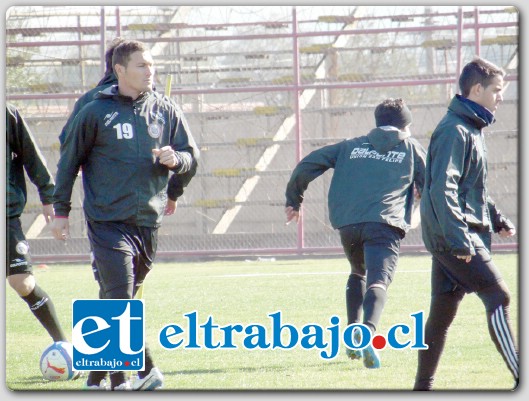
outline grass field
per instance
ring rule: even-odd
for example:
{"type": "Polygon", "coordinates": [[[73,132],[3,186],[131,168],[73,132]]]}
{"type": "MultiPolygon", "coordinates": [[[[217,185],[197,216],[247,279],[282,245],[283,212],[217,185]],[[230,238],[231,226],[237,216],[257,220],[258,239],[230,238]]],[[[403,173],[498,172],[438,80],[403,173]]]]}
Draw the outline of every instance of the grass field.
{"type": "MultiPolygon", "coordinates": [[[[259,323],[270,328],[270,320],[267,315],[278,310],[282,312],[283,321],[299,328],[312,322],[328,327],[330,316],[339,315],[344,328],[346,324],[344,293],[349,269],[345,258],[292,260],[278,258],[274,261],[217,261],[189,263],[158,263],[148,278],[145,290],[147,339],[157,364],[165,375],[165,390],[410,390],[413,385],[417,361],[417,351],[385,349],[380,352],[383,366],[377,370],[366,369],[360,361],[349,361],[342,348],[337,358],[327,361],[319,358],[319,351],[297,348],[290,350],[191,350],[179,349],[170,352],[160,346],[157,335],[164,325],[175,323],[185,327],[188,320],[182,315],[196,310],[201,325],[210,314],[218,325],[259,323]]],[[[435,386],[439,390],[511,390],[514,381],[489,337],[483,305],[475,295],[469,295],[464,300],[451,330],[439,369],[435,386]]],[[[42,379],[38,365],[41,351],[52,341],[12,289],[6,288],[6,384],[10,390],[76,390],[82,387],[82,381],[47,382],[42,379]]],[[[430,288],[430,258],[425,256],[403,256],[393,284],[390,288],[388,300],[382,319],[380,332],[386,333],[388,327],[398,323],[411,324],[410,314],[422,310],[427,314],[430,288]]],[[[37,282],[52,296],[65,330],[70,334],[72,299],[96,298],[98,290],[88,265],[52,265],[45,271],[36,269],[37,282]]],[[[511,314],[514,330],[518,329],[518,256],[514,254],[497,254],[494,259],[502,272],[512,293],[511,314]]]]}

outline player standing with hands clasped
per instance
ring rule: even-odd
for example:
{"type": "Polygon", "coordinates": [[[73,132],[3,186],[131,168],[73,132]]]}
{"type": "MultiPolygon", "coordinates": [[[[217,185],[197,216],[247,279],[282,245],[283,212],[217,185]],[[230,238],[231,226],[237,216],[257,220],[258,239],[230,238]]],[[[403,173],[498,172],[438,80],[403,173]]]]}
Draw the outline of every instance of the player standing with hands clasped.
{"type": "MultiPolygon", "coordinates": [[[[335,168],[328,194],[329,213],[332,226],[339,231],[344,250],[351,267],[346,289],[346,302],[348,325],[359,323],[363,309],[363,323],[375,333],[387,298],[387,290],[394,276],[399,256],[400,242],[410,228],[415,188],[420,195],[424,180],[425,150],[410,134],[412,115],[402,99],[387,99],[375,108],[376,127],[366,135],[351,139],[313,151],[301,161],[294,170],[286,189],[286,207],[287,223],[299,220],[304,193],[310,182],[330,168],[335,168]]],[[[366,368],[380,368],[380,356],[370,344],[361,351],[346,349],[350,359],[362,359],[366,368]]]]}
{"type": "MultiPolygon", "coordinates": [[[[191,169],[199,153],[181,110],[173,100],[153,91],[154,68],[151,53],[143,43],[136,41],[125,41],[114,49],[113,66],[119,85],[110,87],[99,93],[93,101],[83,107],[72,123],[66,136],[58,166],[54,205],[56,218],[52,226],[55,239],[65,239],[68,235],[68,217],[71,207],[71,195],[75,179],[81,165],[85,197],[83,205],[87,219],[88,235],[99,279],[100,296],[105,299],[132,299],[151,268],[157,250],[157,230],[163,219],[169,170],[182,175],[191,169]]],[[[163,386],[163,376],[154,364],[149,348],[145,345],[145,370],[138,373],[139,378],[131,384],[133,390],[152,390],[163,386]]],[[[110,373],[111,390],[127,390],[131,389],[123,371],[110,373]]],[[[91,371],[86,384],[87,389],[101,389],[107,372],[91,371]]]]}
{"type": "Polygon", "coordinates": [[[491,231],[506,237],[515,235],[515,226],[502,215],[488,195],[487,188],[487,160],[485,141],[482,129],[495,122],[494,114],[502,99],[504,71],[486,60],[477,58],[463,68],[459,81],[461,93],[453,98],[444,117],[433,132],[428,150],[425,185],[421,202],[421,217],[424,243],[432,255],[431,294],[430,310],[425,329],[425,339],[428,349],[419,351],[415,390],[432,390],[434,376],[443,351],[448,330],[466,293],[476,293],[484,304],[490,337],[513,375],[517,386],[519,374],[518,353],[510,324],[509,313],[510,293],[491,257],[491,231]]]}

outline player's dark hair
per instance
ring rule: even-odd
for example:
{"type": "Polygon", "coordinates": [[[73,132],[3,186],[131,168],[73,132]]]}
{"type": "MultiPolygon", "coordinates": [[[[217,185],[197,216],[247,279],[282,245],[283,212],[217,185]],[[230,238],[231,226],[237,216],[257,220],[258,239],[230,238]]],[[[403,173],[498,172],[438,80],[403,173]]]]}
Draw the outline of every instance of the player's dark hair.
{"type": "Polygon", "coordinates": [[[384,126],[393,126],[399,129],[403,129],[412,122],[412,117],[411,112],[402,98],[387,98],[377,106],[374,113],[377,127],[384,126]]]}
{"type": "Polygon", "coordinates": [[[114,51],[117,46],[125,41],[126,40],[120,37],[116,37],[118,38],[113,39],[111,43],[109,45],[105,53],[105,67],[106,69],[104,75],[108,75],[112,73],[113,71],[113,66],[112,62],[114,51]]]}
{"type": "Polygon", "coordinates": [[[465,65],[459,78],[459,84],[461,95],[465,98],[469,96],[471,89],[474,85],[479,84],[486,88],[496,76],[505,76],[505,71],[499,67],[488,61],[478,57],[477,56],[474,60],[465,65]]]}
{"type": "Polygon", "coordinates": [[[113,69],[117,63],[125,67],[127,67],[131,54],[137,52],[137,51],[144,52],[149,50],[147,46],[142,42],[134,40],[128,40],[124,41],[115,48],[112,59],[112,63],[113,69]]]}

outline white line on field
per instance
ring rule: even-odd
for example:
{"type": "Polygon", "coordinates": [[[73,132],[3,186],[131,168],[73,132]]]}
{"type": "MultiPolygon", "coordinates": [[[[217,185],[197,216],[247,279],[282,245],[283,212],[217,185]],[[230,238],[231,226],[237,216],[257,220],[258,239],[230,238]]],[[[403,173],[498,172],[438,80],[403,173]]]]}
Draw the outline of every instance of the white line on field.
{"type": "MultiPolygon", "coordinates": [[[[238,274],[231,274],[210,276],[208,277],[219,278],[226,278],[249,277],[277,276],[307,275],[344,275],[349,273],[347,272],[288,272],[286,273],[260,273],[238,274]]],[[[398,273],[427,273],[431,270],[406,270],[404,271],[398,271],[398,273]]]]}

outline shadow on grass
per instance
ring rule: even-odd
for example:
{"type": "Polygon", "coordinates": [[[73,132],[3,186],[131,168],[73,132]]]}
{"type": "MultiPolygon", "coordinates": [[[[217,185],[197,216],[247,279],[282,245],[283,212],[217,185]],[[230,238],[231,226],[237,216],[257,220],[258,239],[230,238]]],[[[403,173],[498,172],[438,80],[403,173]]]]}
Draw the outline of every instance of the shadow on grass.
{"type": "Polygon", "coordinates": [[[26,377],[15,380],[6,381],[6,388],[11,391],[15,392],[26,391],[55,391],[55,388],[47,388],[47,385],[54,382],[47,381],[42,378],[42,376],[32,376],[30,377],[26,377]]]}
{"type": "MultiPolygon", "coordinates": [[[[234,373],[240,372],[244,373],[273,372],[277,372],[290,371],[292,367],[283,365],[270,365],[272,366],[252,367],[234,367],[223,369],[194,369],[180,370],[164,371],[163,374],[166,375],[192,375],[230,373],[234,373]]],[[[329,366],[343,365],[347,365],[350,363],[347,361],[338,361],[334,362],[327,362],[326,365],[329,366]]],[[[321,364],[311,364],[309,365],[305,365],[305,367],[310,368],[318,368],[322,366],[321,364]]]]}

